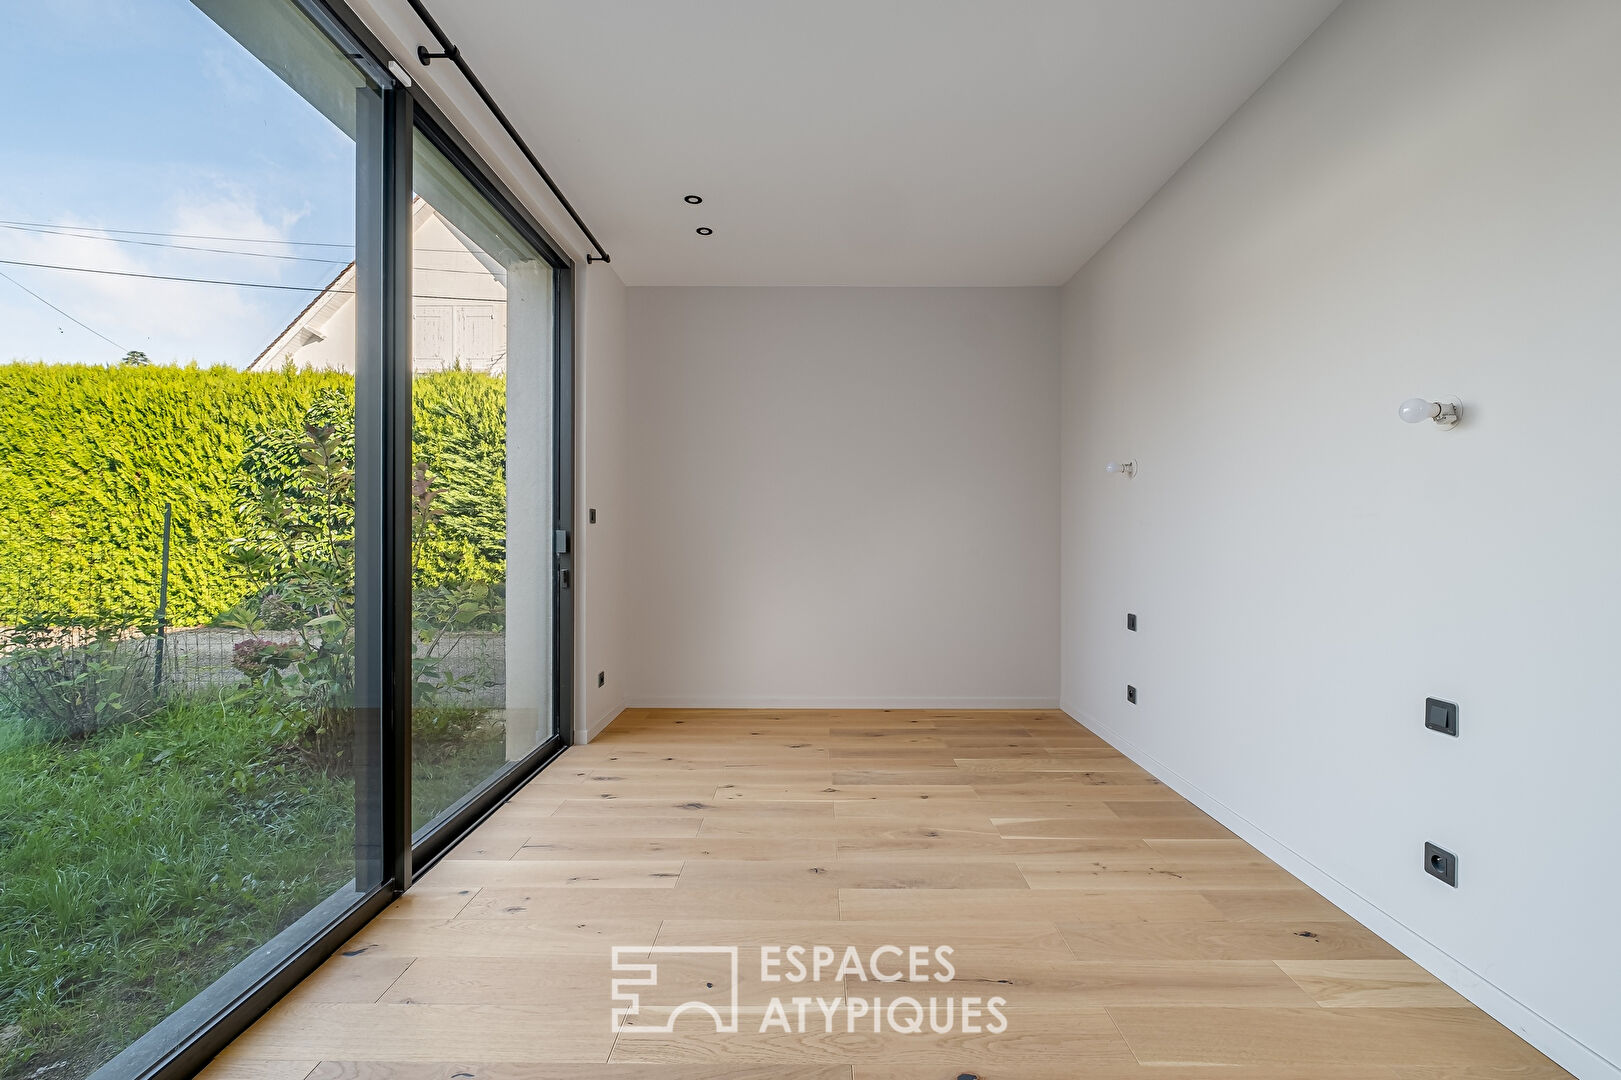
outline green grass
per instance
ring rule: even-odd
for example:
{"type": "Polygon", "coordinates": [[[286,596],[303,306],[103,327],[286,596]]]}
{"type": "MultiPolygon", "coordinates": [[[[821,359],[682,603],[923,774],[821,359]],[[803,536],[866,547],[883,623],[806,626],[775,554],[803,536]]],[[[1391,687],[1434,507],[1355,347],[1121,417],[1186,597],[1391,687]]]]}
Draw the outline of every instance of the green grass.
{"type": "MultiPolygon", "coordinates": [[[[273,716],[229,697],[174,702],[151,720],[103,731],[82,740],[46,741],[28,725],[0,716],[0,1080],[18,1080],[46,1067],[49,1080],[69,1080],[89,1073],[353,877],[353,783],[311,768],[283,749],[273,716]]],[[[470,710],[439,710],[421,714],[413,773],[414,824],[421,826],[504,764],[504,733],[470,710]]]]}
{"type": "Polygon", "coordinates": [[[36,742],[22,725],[0,721],[0,970],[0,1078],[20,1077],[49,1065],[52,1080],[85,1075],[352,877],[353,785],[279,760],[269,715],[195,701],[171,705],[151,721],[68,742],[36,742]]]}
{"type": "MultiPolygon", "coordinates": [[[[419,714],[413,721],[413,749],[412,778],[413,830],[419,829],[506,764],[504,728],[488,723],[481,723],[446,735],[431,720],[425,724],[419,714]]],[[[447,713],[472,710],[442,710],[447,713]]]]}

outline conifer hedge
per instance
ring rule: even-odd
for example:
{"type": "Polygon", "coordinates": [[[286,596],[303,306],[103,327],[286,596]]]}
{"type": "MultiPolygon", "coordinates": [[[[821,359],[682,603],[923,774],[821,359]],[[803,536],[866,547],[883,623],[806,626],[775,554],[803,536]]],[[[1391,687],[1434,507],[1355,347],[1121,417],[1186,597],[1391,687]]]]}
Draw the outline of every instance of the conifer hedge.
{"type": "MultiPolygon", "coordinates": [[[[353,401],[353,378],[342,373],[301,371],[248,373],[229,368],[0,364],[0,625],[24,621],[150,621],[157,605],[164,504],[173,501],[168,614],[173,625],[205,623],[242,600],[246,585],[228,566],[229,541],[239,534],[237,481],[247,439],[258,430],[301,427],[305,411],[323,389],[337,388],[353,401]]],[[[416,457],[433,475],[446,511],[439,540],[419,569],[426,580],[501,580],[505,521],[505,380],[467,371],[418,376],[413,386],[416,457]]]]}

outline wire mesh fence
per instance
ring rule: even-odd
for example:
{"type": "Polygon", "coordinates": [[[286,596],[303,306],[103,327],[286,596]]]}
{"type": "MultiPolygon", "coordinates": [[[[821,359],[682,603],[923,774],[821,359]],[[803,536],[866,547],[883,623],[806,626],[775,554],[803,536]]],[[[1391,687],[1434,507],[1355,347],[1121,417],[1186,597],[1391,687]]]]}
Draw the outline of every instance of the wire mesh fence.
{"type": "MultiPolygon", "coordinates": [[[[204,626],[168,629],[162,640],[163,670],[160,686],[164,693],[206,692],[237,687],[251,677],[251,669],[244,671],[242,646],[252,643],[269,643],[295,649],[301,642],[300,634],[291,630],[262,630],[255,633],[234,629],[204,626]]],[[[464,689],[457,694],[458,703],[473,707],[499,708],[505,706],[505,634],[499,631],[446,633],[435,650],[443,659],[443,665],[464,689]]],[[[156,666],[156,635],[146,644],[156,666]]]]}
{"type": "MultiPolygon", "coordinates": [[[[241,688],[264,672],[253,664],[254,653],[278,646],[294,654],[303,641],[296,628],[246,630],[216,625],[167,625],[166,599],[170,582],[169,548],[159,535],[138,546],[151,549],[150,568],[132,580],[127,576],[128,550],[99,537],[65,539],[0,535],[0,700],[5,698],[6,681],[26,676],[32,669],[15,662],[22,651],[54,653],[53,668],[58,678],[80,678],[82,669],[115,663],[131,682],[142,672],[153,694],[160,698],[193,693],[215,694],[241,688]],[[120,561],[105,557],[116,547],[125,555],[120,561]]],[[[457,686],[456,703],[476,708],[499,708],[505,706],[505,634],[499,629],[450,631],[435,635],[436,666],[457,686]]]]}

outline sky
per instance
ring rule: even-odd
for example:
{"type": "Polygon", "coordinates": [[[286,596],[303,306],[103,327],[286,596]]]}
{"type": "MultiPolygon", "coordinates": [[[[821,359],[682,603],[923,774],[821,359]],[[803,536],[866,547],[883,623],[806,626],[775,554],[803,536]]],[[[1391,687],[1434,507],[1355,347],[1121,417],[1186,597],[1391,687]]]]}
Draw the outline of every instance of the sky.
{"type": "Polygon", "coordinates": [[[186,0],[0,0],[7,31],[7,62],[0,70],[0,271],[0,359],[109,364],[138,349],[155,363],[246,366],[352,257],[354,232],[354,145],[349,138],[186,0]],[[303,288],[307,291],[184,282],[30,267],[17,262],[303,288]]]}

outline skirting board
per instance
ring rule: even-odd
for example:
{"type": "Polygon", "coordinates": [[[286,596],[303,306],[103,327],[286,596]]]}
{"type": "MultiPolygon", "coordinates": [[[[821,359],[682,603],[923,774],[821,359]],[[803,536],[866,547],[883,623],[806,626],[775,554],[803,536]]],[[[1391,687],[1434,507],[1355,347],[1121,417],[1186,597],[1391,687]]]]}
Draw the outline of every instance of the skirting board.
{"type": "Polygon", "coordinates": [[[588,743],[596,738],[625,710],[626,706],[619,704],[612,704],[594,721],[588,722],[584,736],[581,742],[588,743]]]}
{"type": "Polygon", "coordinates": [[[808,697],[637,697],[629,707],[644,708],[717,709],[934,709],[939,710],[1010,709],[1058,709],[1058,701],[1053,698],[958,698],[936,697],[862,697],[842,698],[808,697]]]}
{"type": "Polygon", "coordinates": [[[1581,1080],[1621,1080],[1621,1067],[1605,1058],[1378,907],[1243,816],[1082,710],[1060,706],[1064,712],[1337,906],[1581,1080]]]}

